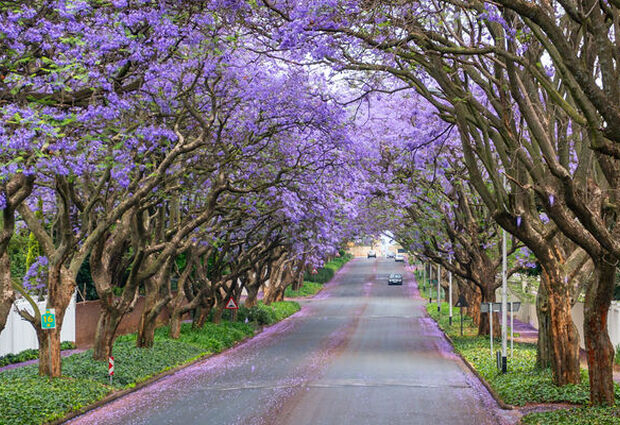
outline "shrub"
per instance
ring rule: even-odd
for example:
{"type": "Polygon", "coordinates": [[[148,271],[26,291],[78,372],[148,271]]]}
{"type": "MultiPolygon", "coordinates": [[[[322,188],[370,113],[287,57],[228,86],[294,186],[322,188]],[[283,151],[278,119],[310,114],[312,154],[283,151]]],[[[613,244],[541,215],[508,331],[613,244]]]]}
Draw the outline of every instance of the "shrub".
{"type": "Polygon", "coordinates": [[[300,307],[298,303],[290,301],[273,302],[269,307],[260,300],[257,305],[249,309],[242,306],[238,309],[237,320],[244,323],[247,318],[247,322],[252,322],[258,325],[269,325],[277,322],[299,311],[300,307]]]}
{"type": "Polygon", "coordinates": [[[328,282],[341,267],[353,257],[349,254],[345,254],[335,258],[329,262],[323,267],[318,269],[316,274],[312,274],[306,272],[304,276],[304,281],[319,283],[324,283],[328,282]]]}
{"type": "Polygon", "coordinates": [[[312,282],[307,282],[305,281],[300,288],[296,291],[292,290],[291,286],[287,287],[285,291],[285,297],[305,297],[309,296],[314,295],[320,291],[323,287],[323,285],[318,283],[312,282]]]}

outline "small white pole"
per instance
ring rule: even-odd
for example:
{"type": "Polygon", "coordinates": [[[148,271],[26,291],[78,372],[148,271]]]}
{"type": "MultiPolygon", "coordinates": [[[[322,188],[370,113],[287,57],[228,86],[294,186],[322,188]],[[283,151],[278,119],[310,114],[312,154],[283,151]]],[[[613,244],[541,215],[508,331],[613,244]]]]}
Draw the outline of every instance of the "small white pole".
{"type": "Polygon", "coordinates": [[[439,312],[441,308],[440,286],[441,276],[441,268],[440,263],[437,268],[437,311],[439,312]]]}
{"type": "Polygon", "coordinates": [[[511,300],[510,304],[511,320],[511,358],[513,357],[513,353],[514,333],[514,316],[513,303],[511,300]]]}
{"type": "Polygon", "coordinates": [[[493,356],[493,303],[491,302],[487,304],[489,304],[489,311],[490,331],[490,348],[491,356],[493,356]]]}
{"type": "MultiPolygon", "coordinates": [[[[449,323],[450,327],[452,325],[453,309],[452,304],[453,306],[452,293],[452,273],[450,270],[449,275],[449,302],[449,323]]],[[[450,258],[450,262],[451,264],[451,260],[450,258]]]]}

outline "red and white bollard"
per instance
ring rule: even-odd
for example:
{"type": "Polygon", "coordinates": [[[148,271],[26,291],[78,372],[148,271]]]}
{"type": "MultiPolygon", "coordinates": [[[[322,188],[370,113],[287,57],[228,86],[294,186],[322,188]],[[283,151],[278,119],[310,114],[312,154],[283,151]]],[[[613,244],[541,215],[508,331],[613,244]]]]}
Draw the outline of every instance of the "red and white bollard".
{"type": "Polygon", "coordinates": [[[114,357],[110,356],[109,358],[108,371],[110,380],[110,384],[112,384],[112,380],[114,373],[114,357]]]}

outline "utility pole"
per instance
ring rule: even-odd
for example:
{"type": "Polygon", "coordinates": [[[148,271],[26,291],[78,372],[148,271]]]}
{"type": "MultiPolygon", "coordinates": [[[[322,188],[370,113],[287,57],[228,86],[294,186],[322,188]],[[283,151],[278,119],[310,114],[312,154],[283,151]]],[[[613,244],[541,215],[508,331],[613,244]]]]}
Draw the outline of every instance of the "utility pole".
{"type": "MultiPolygon", "coordinates": [[[[502,316],[501,318],[502,348],[501,369],[503,374],[507,372],[507,295],[507,243],[506,230],[502,229],[502,288],[501,311],[502,316]]],[[[505,174],[503,180],[505,186],[505,174]]]]}
{"type": "Polygon", "coordinates": [[[437,311],[439,312],[441,309],[440,287],[441,275],[441,266],[442,265],[438,264],[437,269],[437,311]]]}

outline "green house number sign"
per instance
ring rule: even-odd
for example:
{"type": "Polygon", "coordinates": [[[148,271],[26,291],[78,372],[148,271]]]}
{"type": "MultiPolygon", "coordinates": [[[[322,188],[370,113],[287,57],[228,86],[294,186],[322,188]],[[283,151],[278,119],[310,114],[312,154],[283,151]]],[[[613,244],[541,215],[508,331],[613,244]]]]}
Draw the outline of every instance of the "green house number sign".
{"type": "Polygon", "coordinates": [[[54,309],[46,309],[46,313],[42,315],[42,329],[54,329],[56,328],[56,324],[55,311],[54,309]]]}

